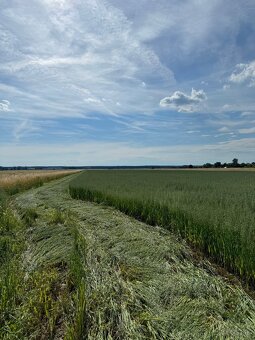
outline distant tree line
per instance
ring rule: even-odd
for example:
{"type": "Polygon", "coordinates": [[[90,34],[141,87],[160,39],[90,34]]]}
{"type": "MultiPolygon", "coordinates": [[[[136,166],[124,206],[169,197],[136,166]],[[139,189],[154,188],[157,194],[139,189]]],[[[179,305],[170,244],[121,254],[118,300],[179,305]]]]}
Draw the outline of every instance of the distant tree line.
{"type": "Polygon", "coordinates": [[[206,163],[201,167],[206,168],[246,168],[255,167],[255,162],[247,163],[241,162],[243,163],[239,163],[237,158],[234,158],[231,163],[222,163],[218,161],[213,164],[209,163],[206,163]]]}
{"type": "Polygon", "coordinates": [[[239,163],[237,158],[234,158],[231,163],[223,163],[219,162],[211,163],[206,163],[203,165],[194,165],[190,164],[184,165],[149,165],[127,166],[70,166],[10,166],[8,167],[0,166],[0,171],[7,170],[44,170],[77,169],[91,169],[89,170],[98,169],[116,169],[114,170],[121,169],[176,169],[209,168],[248,168],[255,167],[255,162],[239,163]]]}

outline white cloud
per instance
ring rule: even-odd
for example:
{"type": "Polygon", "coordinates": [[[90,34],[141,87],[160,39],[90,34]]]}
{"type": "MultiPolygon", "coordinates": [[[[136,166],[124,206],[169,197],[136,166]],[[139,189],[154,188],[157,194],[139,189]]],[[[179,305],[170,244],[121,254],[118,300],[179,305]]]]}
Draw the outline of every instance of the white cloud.
{"type": "Polygon", "coordinates": [[[230,82],[241,84],[242,83],[247,83],[249,87],[250,86],[255,86],[255,61],[253,61],[251,62],[246,64],[242,63],[243,64],[237,64],[235,70],[231,75],[229,79],[230,82]]]}
{"type": "Polygon", "coordinates": [[[228,111],[234,108],[229,104],[225,104],[222,106],[222,110],[224,111],[228,111]]]}
{"type": "Polygon", "coordinates": [[[239,133],[244,134],[255,134],[255,127],[251,127],[253,128],[247,128],[241,129],[240,128],[239,133]]]}
{"type": "Polygon", "coordinates": [[[188,134],[192,134],[201,132],[198,130],[190,130],[185,132],[188,134]]]}
{"type": "Polygon", "coordinates": [[[255,115],[255,111],[244,111],[246,112],[242,112],[241,115],[243,117],[247,117],[255,115]]]}
{"type": "Polygon", "coordinates": [[[220,128],[217,130],[220,132],[229,132],[229,128],[225,126],[220,128]]]}
{"type": "Polygon", "coordinates": [[[92,103],[99,104],[102,102],[98,99],[89,97],[88,98],[84,98],[84,101],[88,103],[92,103]]]}
{"type": "Polygon", "coordinates": [[[223,87],[223,90],[226,90],[230,88],[230,85],[229,84],[225,84],[223,87]]]}
{"type": "Polygon", "coordinates": [[[4,111],[5,112],[10,111],[10,102],[7,100],[4,100],[0,101],[0,111],[4,111]]]}
{"type": "Polygon", "coordinates": [[[163,98],[160,102],[160,106],[163,107],[172,108],[170,109],[175,109],[179,112],[193,112],[197,110],[199,110],[199,105],[208,98],[203,90],[198,90],[198,91],[192,88],[191,95],[188,95],[180,91],[175,91],[171,96],[163,98]]]}

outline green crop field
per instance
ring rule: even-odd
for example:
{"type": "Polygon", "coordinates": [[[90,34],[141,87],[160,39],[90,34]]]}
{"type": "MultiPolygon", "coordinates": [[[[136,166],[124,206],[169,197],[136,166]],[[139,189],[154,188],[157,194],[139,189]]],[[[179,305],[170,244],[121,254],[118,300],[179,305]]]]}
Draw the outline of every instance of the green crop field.
{"type": "Polygon", "coordinates": [[[91,171],[83,172],[70,183],[70,192],[72,197],[113,206],[126,213],[151,225],[158,225],[175,232],[186,239],[189,243],[202,250],[221,265],[244,278],[252,285],[255,281],[255,172],[221,171],[187,171],[136,170],[112,171],[91,171]]]}
{"type": "Polygon", "coordinates": [[[124,339],[145,340],[248,339],[255,339],[255,314],[254,291],[245,288],[235,275],[221,271],[205,257],[197,255],[178,234],[182,235],[206,250],[220,248],[220,240],[225,243],[225,257],[230,261],[231,249],[245,249],[242,253],[236,253],[236,265],[246,251],[248,255],[242,259],[245,266],[252,270],[252,228],[247,227],[248,216],[253,226],[251,208],[247,202],[248,187],[252,188],[253,173],[229,173],[229,177],[222,173],[171,171],[93,171],[80,174],[72,174],[50,182],[48,176],[39,183],[28,176],[9,179],[7,188],[6,181],[0,180],[2,191],[0,198],[0,339],[10,340],[15,339],[113,340],[124,339]],[[74,199],[79,197],[116,206],[125,212],[154,224],[160,224],[164,227],[145,224],[110,206],[74,199]],[[218,198],[225,193],[228,204],[228,210],[218,198]],[[218,223],[210,215],[210,206],[218,223]],[[220,217],[220,211],[226,215],[220,217]]]}

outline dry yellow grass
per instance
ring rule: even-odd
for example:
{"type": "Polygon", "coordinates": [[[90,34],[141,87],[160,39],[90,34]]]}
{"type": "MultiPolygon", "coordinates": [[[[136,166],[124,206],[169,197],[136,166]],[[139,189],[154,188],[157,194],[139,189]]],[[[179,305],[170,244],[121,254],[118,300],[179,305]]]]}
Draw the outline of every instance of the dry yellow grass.
{"type": "Polygon", "coordinates": [[[80,170],[17,170],[19,171],[13,170],[7,171],[0,171],[0,189],[1,189],[11,194],[14,194],[20,191],[22,191],[34,186],[40,186],[43,182],[47,182],[50,180],[56,179],[78,171],[80,170]]]}

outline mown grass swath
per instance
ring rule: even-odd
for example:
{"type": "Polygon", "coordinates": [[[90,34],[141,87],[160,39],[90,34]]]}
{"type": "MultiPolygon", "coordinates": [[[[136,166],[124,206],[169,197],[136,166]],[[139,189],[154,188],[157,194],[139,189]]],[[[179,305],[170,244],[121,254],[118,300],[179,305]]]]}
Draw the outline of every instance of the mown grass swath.
{"type": "Polygon", "coordinates": [[[72,197],[92,201],[99,203],[103,202],[152,225],[159,225],[178,233],[192,244],[211,256],[221,265],[244,278],[253,285],[255,281],[255,172],[216,172],[194,171],[131,171],[87,171],[76,177],[70,184],[70,193],[72,197]]]}
{"type": "MultiPolygon", "coordinates": [[[[27,241],[31,234],[30,228],[33,226],[38,216],[37,212],[34,208],[30,207],[21,211],[15,211],[10,199],[10,195],[34,187],[40,186],[45,182],[71,174],[69,171],[20,171],[4,171],[0,173],[0,338],[6,339],[23,338],[32,334],[36,337],[38,333],[52,335],[55,330],[55,325],[61,309],[65,302],[62,301],[66,294],[63,290],[57,294],[63,299],[55,302],[53,287],[57,285],[61,285],[59,270],[51,264],[48,267],[29,273],[25,270],[24,261],[24,252],[27,252],[27,241]]],[[[60,218],[60,214],[54,211],[49,218],[56,224],[63,223],[63,217],[59,223],[60,218]]],[[[51,254],[51,258],[58,262],[59,253],[59,249],[57,255],[51,254]]],[[[61,242],[65,241],[62,227],[60,231],[62,237],[61,242]]],[[[65,243],[65,255],[67,251],[67,247],[65,243]]],[[[51,240],[48,234],[46,240],[51,240]]],[[[43,263],[47,263],[45,257],[43,263]]],[[[47,253],[44,248],[43,253],[47,253]]],[[[44,225],[44,234],[46,229],[44,225]]],[[[55,237],[60,239],[59,235],[55,237]]]]}

